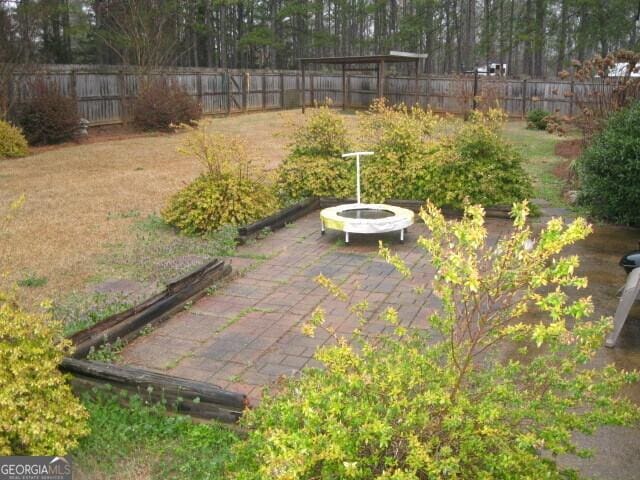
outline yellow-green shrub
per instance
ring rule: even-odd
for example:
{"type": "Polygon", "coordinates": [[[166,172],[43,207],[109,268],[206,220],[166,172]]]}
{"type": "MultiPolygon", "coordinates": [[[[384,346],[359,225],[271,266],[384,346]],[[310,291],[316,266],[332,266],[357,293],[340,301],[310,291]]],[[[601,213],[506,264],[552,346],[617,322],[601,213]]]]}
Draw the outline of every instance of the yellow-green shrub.
{"type": "Polygon", "coordinates": [[[350,145],[347,129],[343,118],[326,106],[309,110],[307,122],[295,131],[292,152],[293,155],[323,156],[339,156],[347,151],[350,145]]]}
{"type": "Polygon", "coordinates": [[[205,165],[206,171],[185,188],[172,196],[162,213],[164,220],[188,234],[205,233],[214,231],[225,225],[243,225],[272,213],[277,209],[278,203],[271,188],[267,183],[265,177],[253,166],[243,143],[239,138],[217,134],[209,134],[205,125],[191,132],[181,152],[195,157],[205,165]]]}
{"type": "Polygon", "coordinates": [[[70,355],[71,342],[62,338],[62,325],[48,319],[21,311],[9,295],[0,292],[0,386],[0,455],[64,455],[77,444],[77,439],[87,433],[86,423],[87,413],[72,392],[65,376],[58,370],[58,366],[65,355],[70,355]]]}
{"type": "Polygon", "coordinates": [[[413,191],[410,195],[422,195],[417,198],[428,198],[437,205],[446,205],[461,206],[465,199],[485,205],[509,204],[529,198],[532,193],[532,185],[529,177],[522,167],[522,158],[515,148],[503,139],[499,130],[501,124],[500,115],[476,113],[461,129],[450,138],[441,140],[440,147],[430,158],[430,163],[420,172],[412,186],[413,191]]]}
{"type": "MultiPolygon", "coordinates": [[[[381,100],[359,118],[363,135],[363,149],[374,151],[375,155],[362,159],[362,199],[367,202],[380,202],[390,199],[430,200],[438,205],[461,206],[465,199],[487,205],[508,204],[528,198],[532,194],[531,182],[523,168],[520,154],[499,134],[506,117],[500,109],[490,109],[486,112],[471,112],[468,121],[443,138],[435,139],[430,137],[439,121],[431,112],[416,108],[410,109],[403,105],[392,107],[381,100]]],[[[307,147],[313,137],[306,126],[300,130],[306,142],[295,143],[293,152],[278,169],[278,185],[280,197],[296,199],[312,196],[352,197],[355,190],[355,161],[337,158],[338,149],[328,142],[330,129],[336,128],[338,141],[344,148],[342,124],[335,120],[333,124],[328,119],[329,113],[322,111],[322,121],[316,122],[323,127],[324,149],[307,147]],[[325,155],[315,154],[321,150],[325,155]]],[[[309,123],[315,126],[313,116],[309,123]]]]}
{"type": "Polygon", "coordinates": [[[7,121],[0,120],[0,158],[8,158],[24,156],[28,153],[28,145],[26,140],[20,129],[11,125],[7,121]]]}
{"type": "Polygon", "coordinates": [[[306,198],[327,196],[331,197],[346,198],[354,195],[355,189],[355,169],[352,161],[346,160],[339,157],[304,155],[289,155],[278,168],[277,188],[281,197],[285,199],[296,200],[306,198]]]}
{"type": "Polygon", "coordinates": [[[291,154],[282,162],[277,171],[277,188],[279,196],[286,201],[296,200],[316,196],[333,196],[342,198],[353,195],[355,188],[355,169],[351,161],[342,159],[340,155],[349,150],[350,144],[345,123],[342,117],[327,107],[320,107],[309,111],[307,122],[295,130],[291,154]]]}

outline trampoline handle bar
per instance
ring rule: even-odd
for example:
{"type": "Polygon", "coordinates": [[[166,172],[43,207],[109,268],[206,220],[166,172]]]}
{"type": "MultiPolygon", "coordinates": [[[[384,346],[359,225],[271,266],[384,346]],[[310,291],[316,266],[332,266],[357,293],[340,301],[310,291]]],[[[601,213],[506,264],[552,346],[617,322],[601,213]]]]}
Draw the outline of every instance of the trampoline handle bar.
{"type": "Polygon", "coordinates": [[[352,157],[356,156],[356,200],[358,204],[360,204],[361,196],[360,173],[360,156],[367,156],[375,154],[374,152],[367,151],[369,152],[354,152],[350,153],[342,154],[342,158],[352,157]]]}
{"type": "Polygon", "coordinates": [[[373,153],[375,152],[366,151],[364,152],[354,152],[350,153],[342,154],[342,158],[345,158],[357,156],[367,156],[375,154],[373,153]]]}

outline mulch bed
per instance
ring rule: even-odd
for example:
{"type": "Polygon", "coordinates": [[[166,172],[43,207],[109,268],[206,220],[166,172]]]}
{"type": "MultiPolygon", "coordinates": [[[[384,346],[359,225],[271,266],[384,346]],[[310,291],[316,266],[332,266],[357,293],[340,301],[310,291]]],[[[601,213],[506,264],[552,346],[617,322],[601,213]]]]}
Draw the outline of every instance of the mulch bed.
{"type": "Polygon", "coordinates": [[[567,185],[570,185],[573,179],[573,173],[571,169],[572,162],[579,157],[582,152],[582,139],[570,139],[558,142],[555,147],[555,153],[556,155],[565,159],[556,166],[553,170],[553,174],[557,177],[567,182],[567,185]]]}
{"type": "Polygon", "coordinates": [[[555,154],[561,157],[572,160],[578,158],[582,151],[582,139],[570,139],[558,142],[555,147],[555,154]]]}

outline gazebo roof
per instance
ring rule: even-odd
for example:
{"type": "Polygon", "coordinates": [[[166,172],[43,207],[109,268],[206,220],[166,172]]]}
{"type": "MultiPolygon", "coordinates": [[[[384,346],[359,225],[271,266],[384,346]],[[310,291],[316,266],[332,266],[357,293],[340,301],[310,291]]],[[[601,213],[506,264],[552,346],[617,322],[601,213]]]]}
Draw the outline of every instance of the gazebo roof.
{"type": "Polygon", "coordinates": [[[337,64],[341,65],[356,64],[373,64],[382,62],[387,63],[415,62],[422,58],[427,58],[428,54],[422,54],[403,52],[397,52],[393,51],[388,54],[380,55],[351,56],[329,57],[300,58],[299,61],[304,64],[337,64]]]}

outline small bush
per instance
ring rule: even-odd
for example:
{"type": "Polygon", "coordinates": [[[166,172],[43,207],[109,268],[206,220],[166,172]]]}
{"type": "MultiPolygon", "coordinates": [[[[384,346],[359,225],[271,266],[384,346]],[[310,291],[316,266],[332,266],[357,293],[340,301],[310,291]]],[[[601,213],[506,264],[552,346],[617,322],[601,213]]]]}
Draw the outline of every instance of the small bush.
{"type": "Polygon", "coordinates": [[[277,207],[277,201],[265,178],[253,166],[241,140],[234,137],[208,133],[203,126],[192,131],[184,147],[180,152],[197,157],[206,166],[206,172],[198,177],[189,185],[171,198],[162,213],[165,221],[188,234],[211,233],[226,225],[244,225],[274,212],[277,207]]]}
{"type": "Polygon", "coordinates": [[[28,144],[21,130],[5,121],[0,120],[0,158],[7,158],[20,157],[26,155],[28,152],[28,144]]]}
{"type": "MultiPolygon", "coordinates": [[[[591,320],[592,306],[589,297],[571,301],[563,290],[584,287],[587,280],[574,274],[579,262],[576,256],[558,257],[560,250],[589,234],[590,228],[582,218],[566,226],[560,219],[551,219],[535,241],[526,221],[527,205],[521,204],[514,207],[514,229],[495,244],[488,242],[482,207],[467,207],[462,220],[448,221],[430,204],[420,214],[431,233],[417,242],[435,269],[433,292],[443,306],[427,318],[429,330],[405,326],[412,322],[391,306],[381,315],[388,324],[388,334],[367,336],[367,330],[366,301],[350,306],[350,317],[361,322],[361,332],[355,332],[352,343],[334,331],[342,319],[326,318],[319,308],[302,330],[308,335],[330,339],[315,355],[325,369],[305,369],[300,376],[283,382],[275,396],[266,396],[257,408],[246,412],[242,420],[249,438],[238,446],[236,461],[230,465],[230,478],[241,480],[326,479],[554,479],[578,478],[576,473],[559,468],[555,455],[582,453],[573,442],[573,432],[591,433],[601,425],[636,425],[640,409],[622,395],[622,388],[637,381],[639,375],[592,363],[602,344],[610,322],[607,318],[591,320]]],[[[411,277],[411,269],[397,256],[381,246],[380,254],[405,277],[411,277]]],[[[348,298],[338,285],[321,275],[317,280],[339,299],[348,298]]]]}
{"type": "Polygon", "coordinates": [[[343,198],[352,195],[355,190],[355,171],[351,161],[342,159],[340,155],[350,150],[350,144],[346,126],[342,117],[327,107],[320,107],[310,111],[306,123],[295,130],[291,153],[281,164],[277,171],[277,189],[282,201],[287,202],[315,196],[334,196],[343,198]]]}
{"type": "Polygon", "coordinates": [[[305,124],[295,130],[292,151],[293,155],[318,156],[338,156],[348,151],[350,144],[346,125],[342,117],[326,106],[322,106],[312,110],[308,114],[308,118],[305,124]]]}
{"type": "Polygon", "coordinates": [[[42,317],[27,314],[18,308],[11,297],[0,292],[0,385],[0,455],[64,455],[77,444],[77,439],[87,433],[86,424],[87,414],[73,394],[67,382],[67,377],[61,374],[58,367],[64,356],[71,354],[71,342],[62,338],[61,324],[42,317]]]}
{"type": "Polygon", "coordinates": [[[442,141],[441,148],[433,155],[433,165],[425,168],[416,182],[414,195],[421,193],[427,198],[438,205],[462,206],[466,200],[485,205],[496,205],[505,204],[510,205],[514,202],[530,198],[533,191],[530,179],[522,166],[522,158],[515,148],[503,139],[499,131],[500,120],[478,112],[476,117],[466,124],[450,139],[442,141]]]}
{"type": "Polygon", "coordinates": [[[593,141],[578,160],[577,169],[581,191],[579,202],[588,207],[595,216],[611,221],[635,225],[640,225],[640,184],[638,180],[640,176],[640,101],[632,106],[613,114],[607,122],[603,131],[594,137],[593,141]]]}
{"type": "Polygon", "coordinates": [[[300,154],[296,155],[290,155],[282,162],[277,171],[277,189],[283,201],[294,201],[306,198],[324,196],[342,198],[353,197],[355,190],[355,169],[352,161],[335,156],[312,156],[300,154]]]}
{"type": "Polygon", "coordinates": [[[546,130],[547,128],[548,117],[552,114],[551,113],[541,109],[536,109],[531,111],[527,115],[527,126],[530,128],[540,130],[546,130]]]}
{"type": "Polygon", "coordinates": [[[154,81],[140,91],[133,105],[133,122],[136,127],[142,130],[149,131],[155,130],[160,131],[171,131],[174,127],[182,124],[193,125],[202,115],[202,109],[198,102],[176,83],[168,83],[160,81],[154,81]]]}
{"type": "Polygon", "coordinates": [[[18,108],[18,122],[22,128],[29,143],[34,145],[53,144],[63,142],[71,139],[79,125],[80,118],[74,100],[59,93],[55,88],[43,83],[36,83],[33,88],[32,95],[27,101],[18,108]]]}

